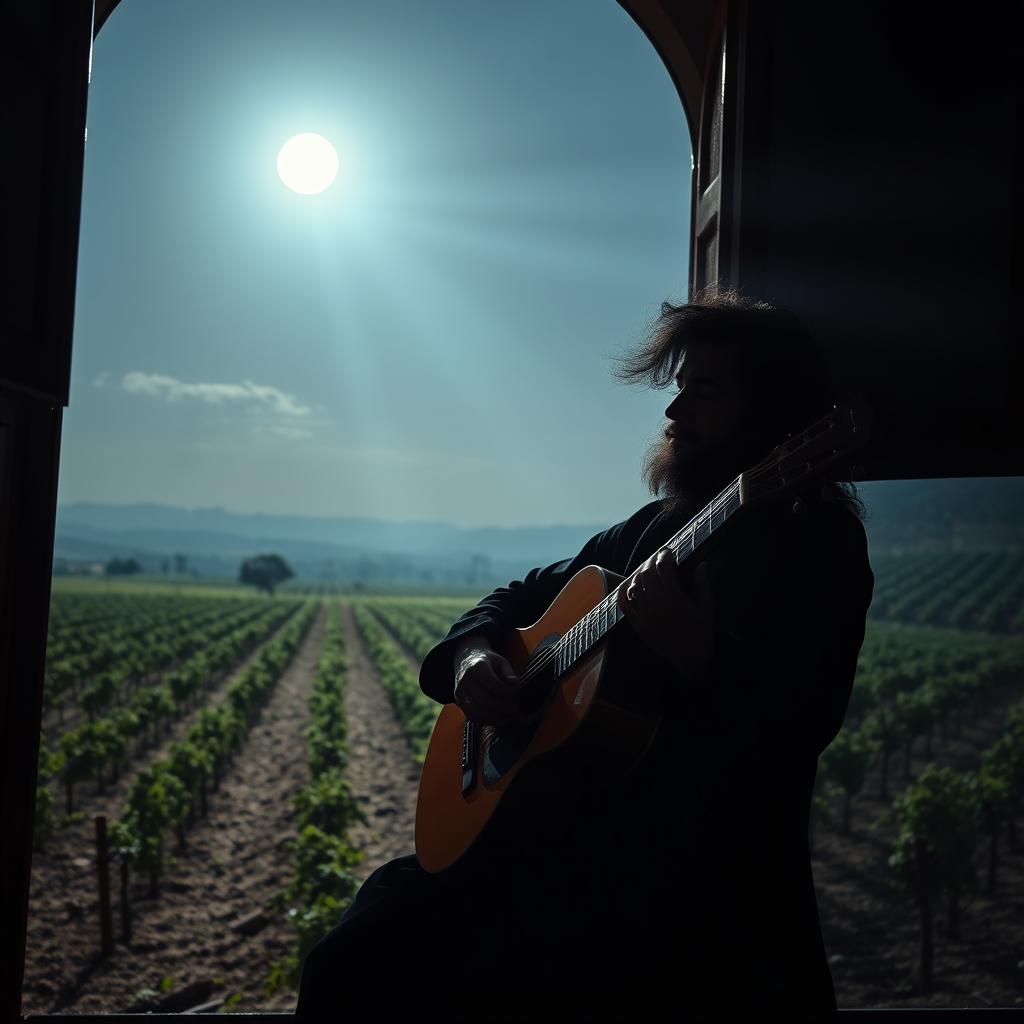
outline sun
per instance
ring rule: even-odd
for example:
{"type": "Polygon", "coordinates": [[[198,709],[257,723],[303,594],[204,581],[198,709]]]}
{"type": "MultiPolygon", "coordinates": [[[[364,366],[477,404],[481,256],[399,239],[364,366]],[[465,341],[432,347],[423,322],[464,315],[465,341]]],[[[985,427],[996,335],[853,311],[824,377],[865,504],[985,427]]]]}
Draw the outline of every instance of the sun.
{"type": "Polygon", "coordinates": [[[338,155],[332,144],[324,137],[315,133],[302,133],[292,137],[281,147],[277,159],[277,171],[284,184],[297,193],[309,195],[320,193],[327,189],[335,180],[339,167],[338,155]]]}

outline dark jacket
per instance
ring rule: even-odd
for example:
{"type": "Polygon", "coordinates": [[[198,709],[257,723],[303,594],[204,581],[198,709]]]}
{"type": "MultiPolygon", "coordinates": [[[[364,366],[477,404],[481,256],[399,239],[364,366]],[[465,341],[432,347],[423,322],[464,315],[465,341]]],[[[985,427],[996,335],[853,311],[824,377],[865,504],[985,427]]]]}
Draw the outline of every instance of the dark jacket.
{"type": "MultiPolygon", "coordinates": [[[[745,510],[718,547],[706,554],[716,613],[716,654],[704,686],[696,686],[659,659],[620,663],[616,671],[656,671],[664,678],[665,718],[645,761],[574,832],[572,841],[553,851],[543,873],[546,907],[553,893],[567,894],[563,910],[579,924],[578,934],[607,946],[611,970],[621,957],[659,965],[659,975],[713,1000],[725,991],[730,1002],[813,1011],[834,1007],[835,1000],[821,937],[807,842],[808,816],[818,757],[842,727],[874,584],[863,525],[844,503],[822,502],[800,517],[786,505],[745,510]]],[[[534,623],[578,570],[591,563],[627,576],[685,525],[686,515],[668,516],[655,500],[625,520],[594,536],[575,557],[530,571],[524,579],[495,590],[453,624],[447,636],[426,655],[419,681],[424,692],[441,703],[453,700],[453,653],[461,638],[479,630],[499,652],[507,629],[534,623]]]]}

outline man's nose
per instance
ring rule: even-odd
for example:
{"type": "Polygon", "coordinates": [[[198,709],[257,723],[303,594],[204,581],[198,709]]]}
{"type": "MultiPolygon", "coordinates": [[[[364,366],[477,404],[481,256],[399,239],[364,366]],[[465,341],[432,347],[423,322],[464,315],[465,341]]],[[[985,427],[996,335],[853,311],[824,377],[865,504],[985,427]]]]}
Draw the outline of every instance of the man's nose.
{"type": "Polygon", "coordinates": [[[665,410],[665,416],[672,420],[676,420],[680,418],[680,414],[684,407],[683,392],[678,392],[665,410]]]}

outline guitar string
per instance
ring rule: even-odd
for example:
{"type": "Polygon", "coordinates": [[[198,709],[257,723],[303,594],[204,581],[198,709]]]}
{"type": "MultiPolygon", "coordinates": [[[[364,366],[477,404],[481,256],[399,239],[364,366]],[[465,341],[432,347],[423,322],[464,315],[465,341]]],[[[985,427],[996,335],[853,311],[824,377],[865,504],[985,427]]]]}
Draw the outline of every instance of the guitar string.
{"type": "MultiPolygon", "coordinates": [[[[686,541],[693,542],[699,525],[706,519],[709,520],[728,503],[739,496],[739,478],[735,479],[710,503],[695,516],[664,546],[672,549],[674,555],[683,547],[686,541]]],[[[537,660],[531,663],[520,678],[524,683],[535,678],[555,660],[565,648],[561,639],[544,650],[537,660]]],[[[564,637],[570,636],[588,616],[602,604],[608,602],[609,609],[616,605],[609,600],[640,571],[639,566],[632,574],[624,579],[589,612],[566,633],[564,637]]],[[[693,544],[691,551],[695,551],[698,545],[693,544]]]]}
{"type": "MultiPolygon", "coordinates": [[[[706,519],[711,520],[716,513],[732,500],[739,496],[738,477],[707,506],[695,516],[664,546],[672,549],[675,555],[688,541],[692,544],[691,551],[695,551],[698,545],[693,544],[699,525],[706,519]]],[[[537,661],[531,664],[521,678],[524,682],[533,679],[558,657],[564,646],[559,647],[561,640],[545,650],[537,661]]],[[[590,614],[605,602],[611,610],[617,604],[610,600],[623,586],[627,585],[639,571],[640,567],[624,579],[589,612],[564,635],[569,637],[590,614]]]]}
{"type": "MultiPolygon", "coordinates": [[[[699,526],[705,519],[712,521],[715,513],[721,510],[730,501],[739,497],[740,477],[737,477],[707,506],[698,513],[664,546],[673,550],[676,555],[688,540],[692,544],[690,553],[696,552],[698,545],[693,543],[699,526]]],[[[609,609],[617,606],[617,602],[609,601],[623,586],[628,584],[639,571],[639,567],[623,580],[561,638],[545,650],[537,660],[530,662],[520,679],[524,683],[536,678],[565,650],[564,638],[579,632],[578,628],[597,608],[606,603],[609,609]]],[[[757,466],[741,474],[745,483],[751,488],[765,478],[778,472],[778,458],[775,463],[764,466],[757,466]]],[[[712,527],[709,535],[718,527],[712,527]]]]}

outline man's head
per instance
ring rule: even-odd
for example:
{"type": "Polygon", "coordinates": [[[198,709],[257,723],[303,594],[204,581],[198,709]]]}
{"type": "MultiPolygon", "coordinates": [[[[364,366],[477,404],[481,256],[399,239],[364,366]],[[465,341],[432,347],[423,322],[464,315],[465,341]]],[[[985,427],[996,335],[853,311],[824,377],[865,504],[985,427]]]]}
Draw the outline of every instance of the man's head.
{"type": "Polygon", "coordinates": [[[834,401],[820,351],[801,321],[791,312],[730,292],[704,292],[685,305],[662,304],[661,314],[645,341],[622,358],[615,376],[630,382],[645,382],[658,389],[673,386],[673,398],[664,412],[668,420],[644,458],[643,475],[652,493],[661,496],[668,512],[706,503],[739,472],[766,456],[775,445],[827,412],[834,401]]]}

